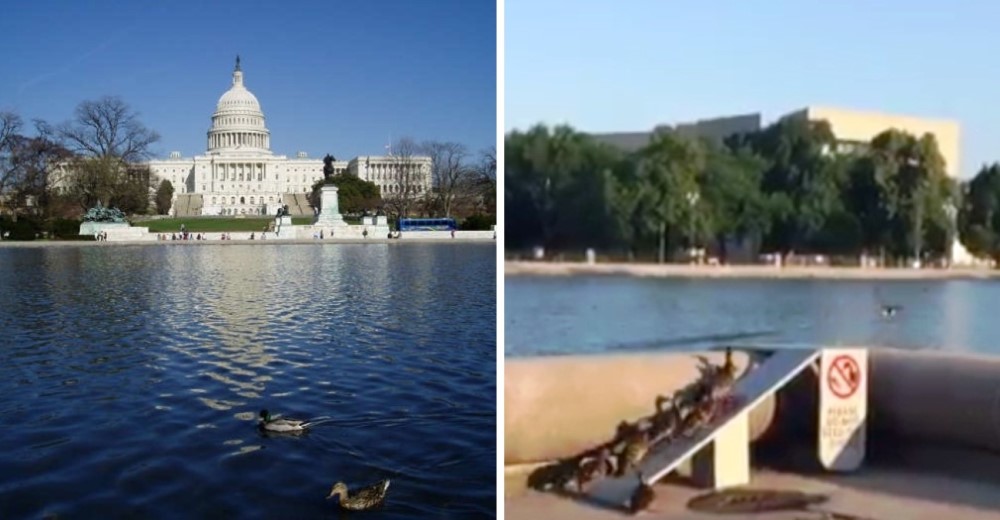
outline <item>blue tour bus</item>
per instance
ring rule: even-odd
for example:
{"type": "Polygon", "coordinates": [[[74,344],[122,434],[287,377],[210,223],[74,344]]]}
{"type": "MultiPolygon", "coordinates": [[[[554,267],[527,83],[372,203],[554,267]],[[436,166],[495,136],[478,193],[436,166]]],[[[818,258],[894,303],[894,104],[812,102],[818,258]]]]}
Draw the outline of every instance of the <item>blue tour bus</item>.
{"type": "Polygon", "coordinates": [[[452,218],[400,218],[396,227],[398,231],[450,231],[457,230],[456,220],[452,218]]]}

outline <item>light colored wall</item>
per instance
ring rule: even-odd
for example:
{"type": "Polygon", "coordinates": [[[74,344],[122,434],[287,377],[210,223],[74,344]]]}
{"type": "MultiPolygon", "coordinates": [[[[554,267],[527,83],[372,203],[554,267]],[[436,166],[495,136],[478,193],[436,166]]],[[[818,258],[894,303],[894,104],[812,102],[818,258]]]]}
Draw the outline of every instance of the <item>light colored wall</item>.
{"type": "MultiPolygon", "coordinates": [[[[695,352],[690,353],[565,356],[533,358],[509,358],[505,361],[504,412],[505,465],[537,463],[572,456],[612,439],[621,420],[633,421],[650,415],[654,410],[656,395],[670,396],[699,378],[700,356],[715,364],[723,363],[722,352],[695,352]]],[[[770,423],[774,412],[774,402],[769,398],[752,413],[752,438],[760,437],[770,423]]],[[[734,361],[742,375],[749,360],[744,353],[734,352],[734,361]]]]}
{"type": "Polygon", "coordinates": [[[364,180],[372,182],[379,186],[383,198],[396,194],[407,185],[411,187],[420,186],[419,192],[414,196],[421,196],[431,190],[431,158],[424,156],[411,156],[406,159],[406,164],[412,166],[420,177],[415,181],[407,183],[397,180],[394,175],[403,161],[398,157],[374,156],[359,156],[348,162],[348,171],[364,180]]]}
{"type": "Polygon", "coordinates": [[[820,120],[828,121],[835,135],[839,140],[867,142],[887,129],[898,129],[919,137],[927,132],[933,134],[937,140],[940,151],[946,162],[946,173],[953,178],[959,175],[961,166],[960,157],[960,125],[956,121],[941,119],[932,119],[865,111],[851,110],[831,107],[811,106],[790,115],[794,116],[804,116],[813,121],[820,120]]]}

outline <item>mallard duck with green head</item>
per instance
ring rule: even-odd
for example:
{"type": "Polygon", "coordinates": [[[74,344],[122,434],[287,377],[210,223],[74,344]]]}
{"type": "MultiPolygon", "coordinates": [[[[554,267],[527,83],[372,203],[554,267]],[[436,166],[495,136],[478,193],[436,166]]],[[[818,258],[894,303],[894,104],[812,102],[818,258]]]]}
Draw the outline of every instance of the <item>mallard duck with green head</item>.
{"type": "Polygon", "coordinates": [[[258,424],[261,429],[269,432],[284,433],[292,433],[305,431],[308,428],[331,419],[328,417],[319,417],[308,420],[302,420],[287,418],[282,418],[278,416],[272,416],[267,409],[262,409],[259,415],[261,419],[258,424]]]}
{"type": "Polygon", "coordinates": [[[391,481],[387,479],[362,488],[350,493],[345,483],[341,482],[337,482],[332,488],[330,494],[325,498],[329,499],[335,496],[339,496],[340,508],[357,511],[371,509],[376,507],[383,503],[391,481]]]}

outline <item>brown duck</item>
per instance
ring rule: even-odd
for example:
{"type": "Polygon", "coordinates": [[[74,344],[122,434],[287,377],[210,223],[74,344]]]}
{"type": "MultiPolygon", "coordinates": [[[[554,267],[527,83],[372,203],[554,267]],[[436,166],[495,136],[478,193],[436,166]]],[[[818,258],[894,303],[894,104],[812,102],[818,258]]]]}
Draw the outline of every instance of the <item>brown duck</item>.
{"type": "Polygon", "coordinates": [[[684,417],[679,428],[681,435],[689,437],[702,428],[708,425],[714,417],[715,413],[715,402],[710,394],[706,393],[698,397],[698,400],[692,408],[684,417]]]}
{"type": "Polygon", "coordinates": [[[596,455],[581,457],[576,474],[577,490],[582,493],[586,485],[593,480],[604,476],[608,474],[610,463],[611,453],[608,448],[603,448],[596,455]]]}
{"type": "Polygon", "coordinates": [[[655,493],[651,485],[646,483],[640,472],[639,478],[640,484],[633,493],[628,503],[628,509],[630,514],[635,515],[649,508],[652,503],[655,499],[655,493]]]}
{"type": "Polygon", "coordinates": [[[390,484],[390,480],[385,480],[375,484],[356,490],[353,494],[349,494],[347,486],[342,482],[337,482],[332,488],[330,494],[325,498],[329,499],[339,495],[340,506],[344,509],[353,510],[365,510],[374,508],[381,504],[384,500],[390,484]]]}
{"type": "Polygon", "coordinates": [[[645,434],[641,432],[635,432],[627,440],[623,449],[619,456],[619,461],[617,467],[617,476],[624,476],[628,469],[637,467],[649,450],[649,443],[645,434]]]}
{"type": "Polygon", "coordinates": [[[670,400],[660,396],[657,399],[657,413],[653,416],[651,426],[649,432],[650,443],[655,444],[673,437],[676,433],[681,422],[679,407],[670,400]],[[669,408],[664,409],[663,404],[667,400],[670,404],[669,408]]]}

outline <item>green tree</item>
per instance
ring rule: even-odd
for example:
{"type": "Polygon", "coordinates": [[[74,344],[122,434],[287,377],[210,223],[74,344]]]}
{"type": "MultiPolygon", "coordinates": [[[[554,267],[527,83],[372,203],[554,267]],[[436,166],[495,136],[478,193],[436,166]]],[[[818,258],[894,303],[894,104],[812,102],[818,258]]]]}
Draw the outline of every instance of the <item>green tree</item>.
{"type": "Polygon", "coordinates": [[[700,193],[698,178],[705,165],[705,155],[700,143],[669,133],[662,133],[655,136],[647,146],[639,151],[638,176],[644,196],[642,205],[647,212],[649,229],[658,239],[658,262],[665,262],[668,232],[676,237],[689,235],[690,224],[696,216],[690,197],[700,193]]]}
{"type": "Polygon", "coordinates": [[[732,152],[725,149],[711,148],[704,174],[700,179],[700,189],[704,206],[705,233],[712,237],[723,261],[727,259],[727,245],[731,242],[756,244],[770,228],[771,209],[767,197],[759,189],[766,162],[744,147],[732,152]]]}
{"type": "Polygon", "coordinates": [[[946,208],[954,201],[954,188],[945,171],[945,165],[934,138],[928,134],[919,138],[899,130],[888,130],[873,138],[871,145],[871,155],[875,172],[875,178],[881,190],[891,236],[888,245],[891,252],[898,257],[920,260],[927,251],[943,253],[947,245],[941,237],[950,235],[950,217],[946,208]],[[927,244],[927,238],[934,235],[938,236],[937,243],[927,244]]]}
{"type": "Polygon", "coordinates": [[[550,134],[548,127],[539,125],[525,133],[513,132],[505,139],[505,206],[507,237],[513,247],[523,247],[541,244],[547,247],[583,247],[610,243],[612,238],[612,224],[608,185],[618,156],[615,151],[566,126],[555,127],[550,134]]]}
{"type": "Polygon", "coordinates": [[[156,208],[158,215],[167,215],[171,206],[174,189],[171,182],[165,179],[160,182],[155,197],[156,208]]]}
{"type": "Polygon", "coordinates": [[[793,117],[780,120],[757,133],[733,137],[728,143],[732,149],[747,146],[768,163],[761,182],[762,191],[768,196],[772,225],[765,241],[768,247],[784,254],[796,249],[807,249],[811,239],[824,225],[827,217],[840,206],[840,191],[829,153],[835,147],[835,137],[828,123],[793,117]]]}
{"type": "Polygon", "coordinates": [[[373,211],[383,206],[379,188],[375,183],[363,180],[355,175],[346,172],[317,182],[312,187],[311,198],[314,206],[320,207],[321,195],[321,188],[326,184],[336,185],[338,189],[338,204],[341,214],[358,215],[368,211],[373,211]]]}
{"type": "Polygon", "coordinates": [[[1000,164],[994,163],[990,165],[984,165],[972,180],[964,186],[965,192],[958,214],[958,231],[961,241],[971,253],[990,257],[1000,263],[1000,164]]]}

